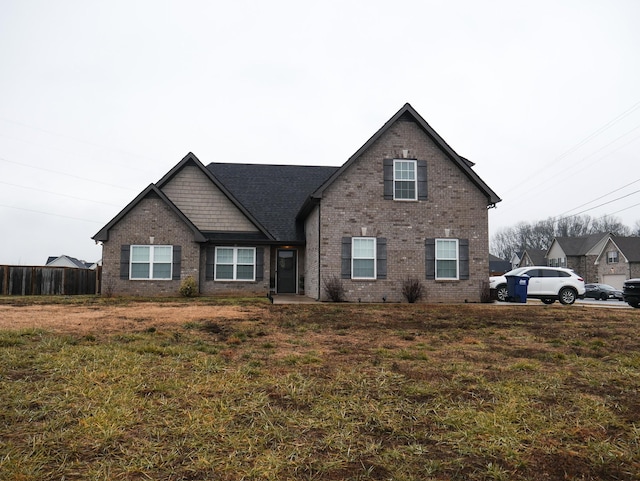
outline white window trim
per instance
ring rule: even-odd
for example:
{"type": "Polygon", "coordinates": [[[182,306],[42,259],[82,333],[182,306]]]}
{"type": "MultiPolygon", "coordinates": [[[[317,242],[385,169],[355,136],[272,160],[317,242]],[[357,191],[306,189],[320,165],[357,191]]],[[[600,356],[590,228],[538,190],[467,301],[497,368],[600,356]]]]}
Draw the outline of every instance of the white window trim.
{"type": "Polygon", "coordinates": [[[214,260],[214,281],[225,282],[254,282],[256,278],[256,247],[247,247],[241,246],[237,247],[231,246],[216,246],[214,260]],[[233,279],[222,278],[218,278],[218,249],[233,249],[233,259],[232,264],[219,264],[222,265],[233,265],[233,279]],[[253,263],[251,264],[238,264],[238,249],[247,250],[253,250],[253,263]],[[253,277],[250,279],[237,279],[237,267],[240,265],[242,266],[247,265],[252,265],[253,269],[253,277]]]}
{"type": "Polygon", "coordinates": [[[607,254],[607,264],[618,264],[619,262],[619,256],[618,251],[613,250],[615,251],[608,251],[607,254]]]}
{"type": "Polygon", "coordinates": [[[410,159],[393,159],[393,200],[400,201],[407,201],[412,202],[418,200],[418,182],[417,161],[410,159]],[[401,162],[412,163],[414,167],[413,171],[414,173],[414,198],[400,198],[396,197],[396,181],[405,182],[411,182],[410,180],[402,179],[396,179],[396,162],[401,162]]]}
{"type": "Polygon", "coordinates": [[[130,246],[129,263],[129,280],[159,281],[171,281],[173,278],[173,245],[146,245],[138,244],[130,246]],[[169,275],[168,277],[156,278],[153,277],[153,268],[154,264],[167,264],[167,262],[153,262],[155,248],[167,248],[167,247],[171,249],[171,257],[168,263],[170,267],[169,275]],[[149,277],[133,277],[133,265],[138,264],[143,262],[135,262],[133,259],[133,250],[137,247],[146,247],[150,248],[149,253],[149,259],[147,263],[149,264],[149,277]]]}
{"type": "Polygon", "coordinates": [[[435,238],[435,280],[460,280],[460,262],[459,241],[458,239],[446,238],[435,238]],[[450,261],[455,259],[445,258],[440,258],[438,254],[438,245],[439,241],[455,242],[456,262],[456,277],[442,277],[438,276],[438,261],[450,261]]]}
{"type": "Polygon", "coordinates": [[[351,278],[355,280],[377,280],[377,239],[374,237],[352,237],[351,254],[351,278]],[[356,277],[354,274],[354,260],[373,260],[373,277],[356,277]],[[355,253],[354,246],[357,240],[373,240],[373,257],[357,257],[353,254],[355,253]]]}

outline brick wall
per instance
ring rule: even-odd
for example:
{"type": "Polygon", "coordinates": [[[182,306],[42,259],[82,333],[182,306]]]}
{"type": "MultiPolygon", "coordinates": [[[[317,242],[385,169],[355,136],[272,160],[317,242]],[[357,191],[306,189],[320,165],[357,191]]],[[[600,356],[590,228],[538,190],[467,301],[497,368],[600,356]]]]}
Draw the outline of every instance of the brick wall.
{"type": "Polygon", "coordinates": [[[318,239],[318,235],[319,207],[315,207],[305,220],[306,250],[304,269],[305,283],[305,295],[318,300],[322,288],[319,284],[318,259],[319,246],[318,239]]]}
{"type": "Polygon", "coordinates": [[[630,263],[626,262],[624,256],[610,238],[606,244],[599,259],[599,263],[595,266],[597,271],[594,280],[584,281],[589,282],[604,282],[604,276],[609,275],[624,275],[626,279],[631,277],[630,263]],[[607,254],[612,251],[618,252],[618,263],[607,263],[607,254]]]}
{"type": "MultiPolygon", "coordinates": [[[[426,287],[426,302],[476,302],[480,300],[481,284],[488,282],[488,227],[487,198],[414,122],[400,120],[393,125],[324,192],[320,210],[321,235],[319,248],[322,276],[341,276],[341,237],[361,236],[364,228],[367,236],[387,238],[388,279],[369,281],[342,280],[349,301],[381,302],[383,297],[392,302],[404,301],[401,292],[403,280],[409,276],[419,278],[426,287]],[[427,161],[428,200],[412,202],[385,200],[383,194],[383,158],[402,158],[405,148],[409,151],[408,157],[427,161]],[[425,238],[457,238],[469,240],[470,272],[469,280],[451,281],[427,281],[425,270],[425,238]]],[[[314,256],[314,232],[307,231],[309,281],[314,256]]],[[[308,295],[312,292],[309,284],[308,295]]]]}
{"type": "Polygon", "coordinates": [[[191,275],[198,281],[198,270],[200,259],[200,245],[194,241],[194,234],[184,223],[162,200],[155,196],[149,196],[137,204],[123,219],[110,229],[108,241],[103,242],[102,294],[129,295],[141,296],[160,295],[170,296],[179,294],[180,281],[191,275]],[[182,249],[180,280],[120,280],[120,255],[121,245],[150,245],[150,237],[154,237],[153,245],[180,245],[182,249]]]}
{"type": "Polygon", "coordinates": [[[598,267],[595,263],[597,256],[595,255],[586,255],[582,256],[567,256],[567,268],[574,270],[579,275],[584,279],[585,283],[594,283],[599,282],[598,273],[598,267]]]}
{"type": "Polygon", "coordinates": [[[254,282],[240,281],[220,281],[206,280],[206,249],[203,245],[200,261],[200,286],[201,294],[206,295],[221,295],[244,296],[266,295],[269,291],[269,282],[271,274],[271,267],[272,263],[271,256],[271,249],[267,246],[246,246],[249,247],[256,247],[256,249],[263,249],[264,256],[263,279],[254,282]]]}

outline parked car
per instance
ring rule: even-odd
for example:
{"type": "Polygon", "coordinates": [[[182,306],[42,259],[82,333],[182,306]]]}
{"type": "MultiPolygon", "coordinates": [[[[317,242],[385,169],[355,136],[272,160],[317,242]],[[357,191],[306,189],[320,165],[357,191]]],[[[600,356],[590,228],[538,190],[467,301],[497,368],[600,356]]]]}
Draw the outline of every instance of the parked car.
{"type": "MultiPolygon", "coordinates": [[[[490,277],[489,285],[493,295],[500,301],[508,301],[508,293],[506,276],[528,276],[527,298],[539,299],[546,304],[552,304],[557,300],[562,304],[568,305],[574,303],[577,298],[584,298],[585,292],[585,286],[584,279],[570,269],[565,268],[541,266],[529,266],[515,269],[502,276],[496,276],[490,277]]],[[[638,284],[638,293],[640,296],[640,278],[638,284]]]]}
{"type": "Polygon", "coordinates": [[[640,278],[636,278],[634,279],[630,279],[624,282],[623,289],[623,293],[624,301],[634,308],[640,308],[640,278]]]}
{"type": "Polygon", "coordinates": [[[616,299],[623,302],[623,292],[611,286],[606,284],[591,283],[585,285],[586,292],[585,293],[585,298],[592,298],[601,300],[616,299]]]}

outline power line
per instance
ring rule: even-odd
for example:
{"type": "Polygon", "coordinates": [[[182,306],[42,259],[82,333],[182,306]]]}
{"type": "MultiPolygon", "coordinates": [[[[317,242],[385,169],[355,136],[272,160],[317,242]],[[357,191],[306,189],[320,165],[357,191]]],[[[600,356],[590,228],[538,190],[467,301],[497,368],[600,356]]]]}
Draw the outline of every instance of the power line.
{"type": "Polygon", "coordinates": [[[108,183],[93,179],[79,176],[51,169],[48,169],[43,167],[39,167],[7,159],[3,157],[0,157],[0,161],[2,161],[13,164],[33,169],[65,176],[76,179],[81,180],[85,182],[90,182],[103,185],[114,188],[131,191],[132,189],[130,188],[108,183]]]}
{"type": "MultiPolygon", "coordinates": [[[[561,170],[555,172],[557,181],[550,183],[546,183],[546,188],[542,190],[538,190],[539,193],[548,190],[559,182],[563,181],[565,179],[559,175],[571,170],[575,170],[577,165],[583,162],[607,148],[624,137],[637,130],[640,129],[640,125],[638,125],[609,142],[595,151],[589,154],[573,164],[561,170]]],[[[607,153],[595,159],[586,166],[583,166],[583,169],[598,161],[603,159],[626,146],[640,139],[640,134],[632,139],[607,153]]],[[[538,189],[539,185],[537,184],[524,191],[520,192],[521,195],[531,192],[538,189]]]]}
{"type": "MultiPolygon", "coordinates": [[[[27,144],[46,149],[49,152],[54,151],[62,153],[67,156],[72,155],[77,157],[78,155],[74,152],[67,149],[61,149],[47,145],[37,142],[35,142],[21,138],[0,133],[0,137],[2,137],[27,144]]],[[[129,163],[116,162],[118,165],[125,166],[129,170],[136,170],[140,172],[146,172],[146,170],[135,166],[129,163]]],[[[81,155],[86,156],[86,154],[84,153],[81,155]]],[[[114,162],[111,158],[110,162],[114,162]]]]}
{"type": "MultiPolygon", "coordinates": [[[[590,211],[603,206],[607,205],[625,198],[640,192],[640,190],[636,190],[636,191],[630,193],[612,200],[603,203],[598,205],[569,216],[563,217],[558,215],[558,219],[568,218],[575,217],[586,212],[590,211]]],[[[625,210],[627,209],[622,209],[625,210]]]]}
{"type": "MultiPolygon", "coordinates": [[[[556,177],[555,181],[547,182],[545,188],[537,190],[537,193],[545,192],[557,185],[558,183],[567,180],[559,175],[575,167],[571,166],[560,171],[556,172],[556,177]]],[[[607,153],[595,159],[589,165],[601,160],[634,142],[640,139],[640,134],[632,139],[607,153]]],[[[583,161],[599,152],[605,148],[619,140],[623,137],[636,130],[640,127],[639,125],[623,134],[591,154],[583,158],[582,161],[583,161]]],[[[557,217],[561,217],[567,213],[594,202],[615,192],[634,183],[632,183],[610,192],[580,205],[565,212],[557,217]]],[[[522,195],[536,190],[536,186],[531,187],[531,188],[519,194],[522,195]]],[[[514,206],[508,204],[503,208],[506,210],[513,209],[514,206]]]]}
{"type": "MultiPolygon", "coordinates": [[[[144,156],[121,149],[109,147],[85,140],[85,139],[78,138],[67,135],[54,132],[38,127],[6,118],[0,117],[0,120],[12,124],[38,131],[49,135],[66,139],[81,143],[97,148],[105,150],[109,150],[113,152],[117,152],[128,156],[137,157],[148,161],[155,162],[155,160],[144,156]]],[[[16,139],[26,142],[29,142],[21,139],[16,139]]]]}
{"type": "Polygon", "coordinates": [[[116,207],[120,207],[119,205],[92,199],[88,199],[69,195],[50,191],[33,187],[16,184],[0,181],[0,185],[1,184],[32,190],[49,194],[86,202],[90,202],[116,207]]]}
{"type": "Polygon", "coordinates": [[[605,124],[594,132],[589,135],[575,146],[571,148],[561,155],[559,158],[561,158],[573,152],[593,138],[606,130],[622,119],[629,115],[634,111],[640,108],[640,101],[638,101],[624,112],[605,124]]]}
{"type": "MultiPolygon", "coordinates": [[[[621,120],[640,108],[640,100],[620,114],[597,129],[582,140],[546,164],[535,173],[530,176],[527,180],[530,180],[545,172],[547,167],[561,160],[570,154],[574,152],[594,138],[610,128],[621,120]]],[[[506,193],[508,194],[518,189],[521,185],[515,187],[506,193]]],[[[537,187],[535,184],[530,191],[537,187]]],[[[594,152],[585,158],[595,154],[594,152]]]]}
{"type": "Polygon", "coordinates": [[[623,189],[638,182],[640,182],[640,178],[636,180],[616,189],[598,197],[592,200],[582,204],[563,213],[558,216],[562,217],[570,212],[574,210],[576,210],[582,207],[590,204],[610,195],[623,189]]]}
{"type": "Polygon", "coordinates": [[[628,210],[632,208],[640,206],[640,203],[638,203],[633,205],[619,210],[614,212],[611,214],[609,215],[614,215],[621,212],[628,210]]]}
{"type": "Polygon", "coordinates": [[[0,207],[2,207],[14,209],[46,215],[58,217],[71,219],[91,223],[102,224],[101,221],[92,220],[80,218],[47,212],[42,211],[38,210],[2,204],[0,204],[0,207]]]}

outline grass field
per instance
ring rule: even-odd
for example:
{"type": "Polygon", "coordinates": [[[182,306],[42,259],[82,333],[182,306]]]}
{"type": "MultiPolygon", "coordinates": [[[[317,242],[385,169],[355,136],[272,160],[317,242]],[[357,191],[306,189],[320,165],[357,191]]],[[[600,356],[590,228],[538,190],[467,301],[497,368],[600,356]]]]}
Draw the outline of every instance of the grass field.
{"type": "Polygon", "coordinates": [[[0,299],[0,480],[593,480],[640,480],[640,347],[638,311],[552,305],[503,306],[491,305],[352,304],[272,305],[259,300],[235,302],[208,299],[141,302],[130,300],[82,298],[48,300],[0,299]]]}

